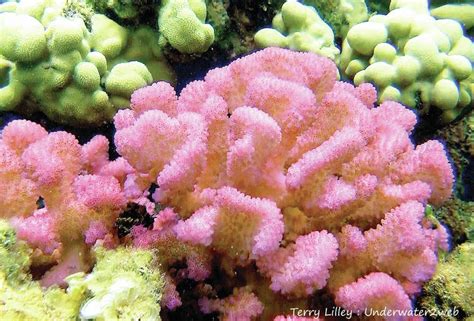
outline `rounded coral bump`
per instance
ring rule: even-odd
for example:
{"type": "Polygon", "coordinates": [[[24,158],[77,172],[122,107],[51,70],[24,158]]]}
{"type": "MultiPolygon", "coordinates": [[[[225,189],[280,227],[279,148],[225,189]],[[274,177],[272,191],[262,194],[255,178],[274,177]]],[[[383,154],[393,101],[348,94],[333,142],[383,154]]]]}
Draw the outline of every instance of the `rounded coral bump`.
{"type": "Polygon", "coordinates": [[[398,315],[390,316],[388,320],[400,320],[400,315],[406,315],[412,308],[411,301],[400,284],[394,279],[385,273],[375,272],[365,277],[360,279],[355,283],[342,287],[336,294],[336,303],[341,306],[358,314],[362,314],[365,311],[372,311],[375,316],[375,311],[388,309],[394,312],[397,311],[398,315]]]}

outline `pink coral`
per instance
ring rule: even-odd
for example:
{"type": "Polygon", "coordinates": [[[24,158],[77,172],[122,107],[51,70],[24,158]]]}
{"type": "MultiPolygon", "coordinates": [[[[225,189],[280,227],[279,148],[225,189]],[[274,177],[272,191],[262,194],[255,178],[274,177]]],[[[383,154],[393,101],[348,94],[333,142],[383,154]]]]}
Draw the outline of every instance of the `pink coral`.
{"type": "Polygon", "coordinates": [[[225,187],[218,190],[213,198],[213,206],[204,207],[197,211],[190,219],[178,223],[175,229],[178,238],[195,244],[210,245],[218,252],[225,253],[240,262],[246,262],[250,259],[255,259],[273,252],[278,248],[283,232],[282,216],[276,204],[271,201],[262,199],[254,199],[241,193],[233,188],[225,187]],[[230,253],[227,249],[232,249],[230,253]]]}
{"type": "Polygon", "coordinates": [[[332,272],[329,282],[329,288],[334,291],[344,284],[352,282],[363,275],[372,271],[380,271],[389,274],[401,283],[407,294],[412,295],[419,292],[423,283],[431,278],[435,271],[437,260],[436,256],[438,248],[446,248],[446,230],[442,225],[435,226],[424,217],[424,205],[415,201],[409,201],[390,211],[376,228],[372,228],[363,233],[359,228],[349,225],[344,227],[338,237],[340,248],[340,256],[332,272]],[[358,261],[358,265],[350,265],[353,261],[358,261]]]}
{"type": "Polygon", "coordinates": [[[259,261],[259,269],[271,277],[271,289],[275,291],[280,291],[284,294],[289,294],[293,296],[302,297],[310,295],[315,291],[324,287],[329,277],[329,271],[332,266],[331,263],[337,258],[338,252],[338,245],[335,237],[326,231],[317,232],[317,231],[304,236],[300,236],[295,243],[285,248],[279,249],[280,253],[276,253],[275,256],[269,256],[259,261]],[[276,256],[281,259],[275,259],[276,256]]]}
{"type": "Polygon", "coordinates": [[[176,286],[173,280],[169,276],[165,276],[165,286],[163,290],[163,297],[161,301],[161,305],[169,309],[170,310],[174,310],[183,304],[182,303],[179,293],[176,289],[176,286]]]}
{"type": "MultiPolygon", "coordinates": [[[[306,297],[327,285],[333,295],[345,286],[358,287],[357,279],[369,275],[365,281],[378,286],[385,283],[392,285],[383,300],[396,306],[402,297],[414,294],[423,282],[430,278],[434,270],[437,246],[445,246],[446,237],[443,228],[436,229],[422,217],[426,202],[439,204],[449,197],[453,183],[452,170],[442,144],[432,140],[415,148],[409,136],[416,123],[416,114],[397,103],[388,101],[375,108],[376,90],[368,83],[357,87],[337,81],[337,68],[330,60],[308,53],[299,53],[277,48],[269,48],[232,62],[229,66],[212,70],[200,81],[191,82],[178,97],[168,85],[160,83],[137,90],[132,96],[132,110],[119,111],[115,118],[117,151],[137,171],[126,176],[127,189],[138,195],[145,193],[153,182],[159,186],[153,195],[155,200],[174,209],[177,219],[168,232],[172,240],[207,249],[216,256],[220,266],[230,277],[240,266],[250,270],[255,262],[259,268],[259,273],[269,278],[270,289],[292,297],[306,297]],[[377,275],[383,272],[392,274],[390,281],[377,275]]],[[[133,233],[137,241],[163,234],[154,230],[133,233]]]]}
{"type": "MultiPolygon", "coordinates": [[[[376,91],[369,83],[357,87],[337,81],[337,68],[331,60],[308,53],[299,53],[277,48],[269,48],[237,60],[225,67],[211,70],[202,81],[191,82],[178,97],[170,85],[160,82],[138,90],[132,95],[131,109],[119,111],[114,119],[116,130],[114,141],[121,158],[109,161],[107,138],[98,135],[82,147],[73,135],[63,132],[48,133],[40,126],[27,121],[14,121],[3,130],[0,142],[0,204],[4,209],[0,216],[12,219],[20,236],[46,254],[59,254],[59,261],[83,269],[71,249],[81,254],[86,244],[114,244],[113,223],[128,201],[142,205],[155,220],[153,227],[135,226],[128,238],[135,246],[158,248],[161,267],[167,272],[163,306],[173,310],[183,303],[177,286],[184,279],[191,279],[203,289],[214,270],[234,292],[199,292],[201,310],[206,313],[219,311],[222,320],[252,320],[263,314],[270,320],[289,311],[272,311],[271,301],[284,300],[306,307],[310,296],[318,290],[327,290],[341,306],[353,310],[382,307],[411,309],[410,299],[434,272],[438,247],[446,248],[446,231],[423,217],[426,203],[440,204],[450,196],[453,183],[452,170],[441,142],[429,141],[416,147],[409,137],[417,121],[415,114],[398,103],[388,101],[375,108],[376,91]],[[157,186],[152,197],[164,209],[156,213],[148,195],[153,184],[157,186]],[[36,201],[44,201],[44,209],[37,209],[36,201]]],[[[60,265],[47,275],[47,283],[55,282],[71,269],[60,265]]]]}
{"type": "Polygon", "coordinates": [[[388,213],[379,226],[375,229],[370,230],[365,233],[368,244],[368,249],[375,265],[380,270],[395,276],[405,278],[413,282],[428,281],[435,271],[437,261],[436,256],[436,250],[440,244],[431,242],[431,238],[426,234],[431,230],[423,228],[421,224],[424,214],[424,208],[422,204],[414,201],[410,201],[388,213]],[[403,233],[408,229],[411,233],[403,233]]]}
{"type": "Polygon", "coordinates": [[[109,249],[115,248],[118,244],[118,239],[114,233],[108,227],[103,221],[92,221],[87,229],[84,234],[85,243],[90,246],[101,245],[109,249]]]}
{"type": "Polygon", "coordinates": [[[159,82],[135,91],[131,97],[131,106],[135,113],[135,114],[139,115],[144,113],[148,110],[156,110],[158,108],[170,116],[175,116],[177,109],[177,98],[174,89],[170,84],[163,82],[159,82]]]}
{"type": "MultiPolygon", "coordinates": [[[[11,121],[3,130],[0,142],[0,162],[4,165],[0,171],[0,189],[8,187],[10,192],[0,193],[0,203],[2,207],[14,210],[15,214],[7,210],[0,213],[1,218],[15,216],[11,221],[17,230],[19,237],[29,242],[31,246],[47,255],[52,255],[69,266],[76,265],[77,270],[85,268],[84,257],[79,251],[70,249],[82,248],[85,241],[89,243],[112,232],[115,219],[126,204],[122,186],[117,178],[112,175],[101,175],[102,168],[109,165],[108,154],[108,142],[104,137],[98,136],[82,147],[73,135],[65,132],[54,132],[49,134],[40,126],[29,121],[11,121]],[[100,231],[92,226],[101,226],[100,231]]],[[[48,284],[54,281],[62,281],[61,276],[48,273],[48,284]]],[[[65,275],[65,270],[58,266],[56,270],[65,275]]],[[[74,272],[74,268],[66,270],[74,272]]],[[[125,176],[124,171],[119,175],[125,176]]]]}
{"type": "Polygon", "coordinates": [[[15,227],[17,234],[19,238],[27,241],[32,247],[40,249],[46,254],[51,254],[56,250],[61,248],[61,241],[59,236],[55,229],[55,219],[44,207],[33,212],[31,216],[24,218],[12,218],[11,222],[13,227],[15,227]]]}
{"type": "Polygon", "coordinates": [[[354,283],[345,286],[339,289],[336,295],[336,303],[348,310],[355,312],[360,315],[365,313],[365,315],[377,315],[376,311],[388,310],[395,316],[380,317],[375,319],[394,321],[395,320],[405,320],[407,314],[411,309],[411,301],[404,291],[403,287],[394,279],[385,273],[376,272],[370,274],[354,283]]]}
{"type": "Polygon", "coordinates": [[[207,314],[216,311],[220,312],[221,315],[220,320],[225,321],[249,321],[253,320],[263,312],[263,306],[256,296],[245,288],[239,288],[234,290],[232,295],[224,299],[215,299],[211,300],[207,298],[203,298],[199,301],[199,305],[203,313],[207,314]]]}

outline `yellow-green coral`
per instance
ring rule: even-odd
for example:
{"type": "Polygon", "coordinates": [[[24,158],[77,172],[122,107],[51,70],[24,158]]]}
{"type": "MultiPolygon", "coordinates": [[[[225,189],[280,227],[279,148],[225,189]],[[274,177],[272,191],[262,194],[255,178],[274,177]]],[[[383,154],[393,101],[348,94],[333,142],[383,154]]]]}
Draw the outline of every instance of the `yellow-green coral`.
{"type": "Polygon", "coordinates": [[[121,247],[113,251],[108,251],[101,248],[97,249],[97,263],[91,274],[85,277],[82,273],[74,274],[67,278],[71,289],[86,289],[87,297],[80,310],[80,317],[84,319],[91,319],[99,321],[114,320],[123,320],[160,321],[160,301],[164,284],[164,278],[157,265],[154,253],[149,250],[134,249],[121,247]]]}
{"type": "Polygon", "coordinates": [[[0,73],[2,80],[0,90],[0,110],[22,110],[26,99],[33,101],[35,106],[52,120],[76,126],[98,125],[111,119],[118,108],[128,107],[130,94],[136,89],[151,83],[153,79],[174,82],[174,75],[160,51],[153,49],[154,44],[137,42],[133,32],[124,28],[102,15],[93,15],[90,20],[92,31],[87,29],[83,20],[78,17],[63,17],[66,0],[49,0],[33,1],[23,0],[10,7],[0,7],[0,33],[7,36],[0,42],[0,73]],[[143,55],[134,54],[135,63],[124,58],[132,49],[136,52],[142,51],[143,55]],[[120,88],[106,84],[116,84],[120,81],[120,88]],[[152,75],[145,64],[151,64],[152,75]],[[140,47],[131,49],[131,45],[140,47]]]}
{"type": "Polygon", "coordinates": [[[156,262],[155,252],[151,250],[134,249],[121,247],[114,250],[96,249],[97,264],[91,274],[77,273],[66,278],[69,287],[65,290],[54,286],[44,290],[37,281],[33,281],[28,273],[31,251],[25,243],[16,239],[15,232],[7,222],[0,220],[0,315],[2,320],[15,321],[42,321],[46,320],[57,321],[91,320],[102,321],[108,320],[127,321],[131,320],[152,321],[160,321],[160,302],[164,285],[164,278],[156,262]]]}
{"type": "Polygon", "coordinates": [[[139,61],[146,65],[152,76],[154,81],[166,81],[174,84],[176,81],[176,76],[174,72],[170,67],[163,54],[162,49],[159,43],[159,35],[151,28],[146,26],[142,26],[128,33],[128,42],[121,52],[120,55],[110,60],[110,65],[114,66],[120,63],[125,63],[129,61],[139,61]]]}
{"type": "Polygon", "coordinates": [[[6,282],[16,284],[28,279],[25,277],[31,263],[29,256],[31,252],[27,245],[21,242],[17,242],[16,233],[6,221],[0,219],[0,273],[3,273],[3,277],[6,282]]]}
{"type": "Polygon", "coordinates": [[[41,287],[38,282],[32,282],[24,284],[12,286],[8,284],[0,271],[0,313],[2,320],[15,321],[39,321],[50,320],[73,321],[77,319],[78,312],[83,295],[80,291],[66,292],[61,289],[54,287],[44,290],[41,287]]]}
{"type": "Polygon", "coordinates": [[[474,4],[448,4],[431,10],[431,14],[435,17],[441,19],[452,19],[456,20],[460,22],[464,25],[466,29],[468,29],[474,26],[474,4]]]}
{"type": "Polygon", "coordinates": [[[474,43],[463,35],[463,29],[457,21],[449,19],[437,20],[430,15],[427,0],[391,0],[391,12],[386,15],[375,15],[366,22],[356,25],[350,29],[344,42],[341,57],[341,69],[348,77],[353,77],[355,83],[370,82],[379,87],[379,101],[395,100],[413,108],[421,108],[423,112],[428,112],[431,106],[436,106],[442,113],[442,122],[449,122],[456,118],[463,110],[471,104],[474,93],[474,78],[472,64],[474,60],[474,43]]]}
{"type": "Polygon", "coordinates": [[[289,48],[295,50],[313,52],[330,58],[336,60],[339,54],[339,50],[334,44],[334,35],[332,30],[320,17],[315,9],[297,2],[296,0],[288,0],[282,7],[282,11],[274,17],[272,24],[274,29],[268,28],[263,29],[257,32],[255,36],[255,42],[260,47],[278,47],[289,48]]]}
{"type": "Polygon", "coordinates": [[[434,210],[434,216],[448,226],[451,232],[452,239],[456,245],[467,240],[474,241],[474,202],[464,201],[457,198],[452,198],[446,202],[443,206],[434,210]]]}
{"type": "Polygon", "coordinates": [[[30,264],[30,257],[31,251],[25,243],[17,240],[14,230],[4,221],[0,221],[0,315],[2,320],[15,321],[22,321],[26,320],[31,321],[56,320],[72,321],[77,319],[80,305],[84,296],[84,291],[78,288],[65,291],[56,287],[43,290],[38,282],[32,281],[28,271],[30,264]]]}
{"type": "Polygon", "coordinates": [[[303,3],[314,7],[325,21],[332,27],[337,37],[345,37],[350,27],[358,23],[365,21],[369,18],[366,4],[364,0],[304,0],[303,3]]]}
{"type": "Polygon", "coordinates": [[[214,41],[214,30],[211,25],[205,23],[207,13],[205,0],[163,0],[158,19],[159,30],[161,34],[161,43],[168,43],[180,52],[188,54],[195,53],[202,53],[208,50],[211,45],[214,41]]]}
{"type": "Polygon", "coordinates": [[[457,248],[453,253],[449,255],[448,259],[438,264],[437,271],[432,280],[427,283],[424,288],[425,295],[422,297],[421,304],[422,308],[429,311],[436,320],[459,320],[455,316],[443,315],[443,312],[458,310],[458,316],[464,316],[466,321],[474,317],[474,243],[464,243],[457,248]]]}
{"type": "Polygon", "coordinates": [[[138,11],[137,6],[135,3],[137,1],[127,0],[86,0],[86,2],[92,6],[96,12],[104,13],[108,10],[113,11],[119,18],[124,19],[130,19],[134,18],[138,15],[138,11]]]}

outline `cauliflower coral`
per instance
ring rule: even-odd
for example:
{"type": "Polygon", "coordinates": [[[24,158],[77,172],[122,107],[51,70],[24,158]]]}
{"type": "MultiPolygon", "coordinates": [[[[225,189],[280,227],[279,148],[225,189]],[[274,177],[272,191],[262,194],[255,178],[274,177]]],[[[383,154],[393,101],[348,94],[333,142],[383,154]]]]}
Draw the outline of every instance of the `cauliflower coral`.
{"type": "Polygon", "coordinates": [[[62,282],[66,275],[89,268],[86,241],[92,246],[99,237],[107,245],[112,246],[115,242],[115,237],[112,233],[115,220],[127,203],[121,183],[130,167],[123,159],[108,162],[108,140],[102,136],[97,136],[87,144],[81,146],[73,135],[65,132],[57,132],[49,133],[39,125],[25,120],[17,120],[10,123],[2,130],[0,144],[0,217],[10,219],[17,232],[19,238],[27,241],[34,250],[35,264],[58,264],[43,277],[43,285],[62,282]]]}
{"type": "MultiPolygon", "coordinates": [[[[213,288],[212,282],[202,289],[200,307],[204,313],[220,311],[222,320],[249,320],[259,313],[264,320],[283,319],[290,311],[276,313],[278,300],[288,300],[307,306],[307,298],[320,289],[330,292],[341,307],[358,313],[362,309],[412,309],[411,300],[435,271],[438,248],[448,248],[447,234],[443,226],[424,217],[425,204],[441,204],[450,196],[453,184],[453,172],[442,144],[434,140],[415,147],[409,136],[416,123],[415,113],[397,103],[388,101],[375,108],[377,93],[371,84],[352,85],[337,81],[337,68],[331,60],[308,53],[299,53],[277,48],[269,48],[237,60],[225,67],[211,70],[203,80],[190,83],[178,97],[171,86],[162,82],[137,90],[132,96],[130,110],[121,110],[115,117],[117,151],[133,169],[124,179],[125,197],[138,198],[148,195],[149,188],[156,184],[152,198],[166,208],[157,215],[152,230],[137,226],[132,233],[136,246],[153,247],[174,253],[186,264],[169,270],[163,302],[172,310],[180,305],[179,281],[189,278],[205,284],[212,272],[209,255],[219,262],[217,269],[230,280],[240,273],[245,287],[237,287],[229,297],[213,288]],[[236,309],[250,301],[252,310],[236,309]],[[263,289],[262,284],[267,284],[271,291],[263,289]]],[[[164,258],[165,266],[173,267],[173,260],[164,258]]]]}

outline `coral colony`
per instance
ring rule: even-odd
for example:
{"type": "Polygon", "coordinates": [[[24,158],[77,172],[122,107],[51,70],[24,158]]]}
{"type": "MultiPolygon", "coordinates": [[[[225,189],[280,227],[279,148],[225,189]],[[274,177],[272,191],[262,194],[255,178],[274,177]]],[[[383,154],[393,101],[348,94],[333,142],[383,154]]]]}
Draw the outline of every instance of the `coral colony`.
{"type": "Polygon", "coordinates": [[[462,185],[473,160],[474,116],[466,114],[472,106],[474,46],[467,31],[474,25],[474,18],[459,13],[457,9],[474,10],[472,5],[421,1],[396,0],[373,3],[355,0],[327,1],[256,1],[238,5],[219,0],[107,1],[20,0],[0,3],[0,120],[3,124],[0,134],[0,321],[137,320],[305,321],[314,320],[457,320],[474,318],[473,251],[474,226],[468,185],[462,185]],[[188,79],[181,91],[182,69],[203,60],[222,67],[207,68],[200,80],[188,79]],[[422,136],[416,127],[433,121],[432,131],[422,136]],[[215,62],[218,56],[227,58],[246,53],[226,64],[215,62]],[[99,127],[110,121],[112,129],[99,127]],[[76,127],[88,127],[86,135],[76,127]]]}

